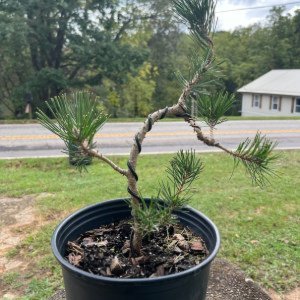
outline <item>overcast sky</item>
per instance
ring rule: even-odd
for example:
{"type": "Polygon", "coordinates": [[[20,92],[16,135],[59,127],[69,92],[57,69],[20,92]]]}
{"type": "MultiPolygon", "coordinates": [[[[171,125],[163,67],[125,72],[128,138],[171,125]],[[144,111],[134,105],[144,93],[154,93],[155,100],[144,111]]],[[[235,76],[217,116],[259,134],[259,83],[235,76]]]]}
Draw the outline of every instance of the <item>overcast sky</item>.
{"type": "Polygon", "coordinates": [[[246,26],[258,22],[264,22],[269,11],[272,7],[245,10],[241,10],[229,12],[222,12],[222,11],[239,9],[244,8],[248,8],[260,6],[279,5],[285,5],[286,11],[292,14],[298,9],[300,9],[300,1],[292,0],[219,0],[216,9],[218,21],[217,30],[232,30],[239,26],[246,26]],[[299,2],[296,4],[287,4],[292,2],[299,2]]]}

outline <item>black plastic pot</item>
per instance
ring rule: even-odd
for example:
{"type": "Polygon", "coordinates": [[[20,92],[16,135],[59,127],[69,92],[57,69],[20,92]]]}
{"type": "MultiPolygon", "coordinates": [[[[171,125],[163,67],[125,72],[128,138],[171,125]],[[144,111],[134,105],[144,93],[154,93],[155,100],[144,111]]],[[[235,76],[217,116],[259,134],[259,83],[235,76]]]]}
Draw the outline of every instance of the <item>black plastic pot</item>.
{"type": "Polygon", "coordinates": [[[130,217],[130,209],[124,199],[119,199],[108,201],[84,208],[65,219],[57,228],[54,233],[52,239],[52,250],[62,267],[65,286],[66,294],[68,300],[200,300],[205,299],[207,287],[210,264],[216,255],[220,244],[220,239],[218,231],[216,227],[206,216],[192,208],[188,207],[181,210],[176,213],[181,223],[190,227],[193,231],[201,236],[205,241],[210,254],[202,263],[188,270],[175,274],[155,278],[137,279],[122,279],[110,278],[91,274],[81,270],[71,265],[64,257],[67,242],[75,239],[82,233],[98,227],[102,224],[108,224],[114,221],[130,217]]]}

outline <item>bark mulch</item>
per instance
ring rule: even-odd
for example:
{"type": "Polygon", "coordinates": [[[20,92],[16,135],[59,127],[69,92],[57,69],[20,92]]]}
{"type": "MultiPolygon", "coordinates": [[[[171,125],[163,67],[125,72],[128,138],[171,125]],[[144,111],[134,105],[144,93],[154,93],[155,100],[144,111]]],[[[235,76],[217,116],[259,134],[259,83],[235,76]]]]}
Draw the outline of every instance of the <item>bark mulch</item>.
{"type": "Polygon", "coordinates": [[[151,233],[143,238],[141,253],[133,258],[131,254],[130,240],[133,234],[132,229],[132,224],[125,220],[107,225],[103,225],[96,229],[84,233],[74,241],[68,243],[68,251],[67,258],[71,264],[81,269],[94,274],[110,277],[123,278],[144,278],[162,276],[177,273],[191,268],[197,265],[206,258],[209,253],[203,240],[186,227],[179,224],[175,224],[167,227],[163,226],[159,227],[157,231],[151,233]]]}

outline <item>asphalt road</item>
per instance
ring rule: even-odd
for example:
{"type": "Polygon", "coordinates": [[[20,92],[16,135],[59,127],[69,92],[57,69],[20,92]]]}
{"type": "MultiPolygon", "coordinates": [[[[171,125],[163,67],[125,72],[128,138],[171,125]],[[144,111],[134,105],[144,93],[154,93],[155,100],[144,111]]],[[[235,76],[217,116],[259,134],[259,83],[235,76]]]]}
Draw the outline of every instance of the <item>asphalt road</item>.
{"type": "MultiPolygon", "coordinates": [[[[41,126],[37,124],[25,124],[13,125],[0,125],[0,158],[43,157],[52,157],[65,155],[62,152],[64,145],[57,137],[41,126]]],[[[300,149],[300,120],[270,120],[266,121],[229,121],[218,126],[215,135],[216,140],[228,148],[233,149],[244,139],[254,137],[257,131],[259,130],[273,140],[278,141],[278,149],[300,149]]],[[[214,151],[215,149],[208,147],[197,140],[192,129],[183,122],[163,122],[155,124],[151,132],[147,136],[143,144],[143,153],[172,153],[182,149],[189,149],[194,148],[198,151],[214,151]]],[[[126,155],[129,153],[133,140],[135,134],[142,124],[140,123],[107,123],[96,136],[96,141],[98,147],[102,154],[126,155]]],[[[208,132],[206,127],[203,127],[204,132],[208,132]]]]}

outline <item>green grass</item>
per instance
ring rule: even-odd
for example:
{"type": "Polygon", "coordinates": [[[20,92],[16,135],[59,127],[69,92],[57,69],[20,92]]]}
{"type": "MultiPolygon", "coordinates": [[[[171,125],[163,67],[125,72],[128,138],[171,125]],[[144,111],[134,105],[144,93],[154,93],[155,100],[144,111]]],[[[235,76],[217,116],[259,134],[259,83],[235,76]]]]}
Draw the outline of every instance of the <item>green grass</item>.
{"type": "MultiPolygon", "coordinates": [[[[299,185],[300,151],[284,151],[278,166],[280,177],[272,179],[272,185],[264,189],[251,186],[251,182],[242,168],[238,169],[231,180],[232,160],[224,154],[200,154],[206,166],[202,176],[193,187],[193,197],[190,204],[202,211],[214,221],[220,230],[222,241],[219,257],[223,257],[238,265],[250,276],[265,287],[274,289],[279,292],[291,289],[299,282],[300,259],[299,244],[300,189],[299,185]]],[[[51,253],[49,242],[51,234],[56,224],[67,214],[87,205],[108,199],[126,196],[126,179],[117,174],[102,162],[96,162],[88,169],[88,173],[79,173],[69,166],[66,159],[52,159],[0,160],[0,174],[5,174],[0,181],[0,196],[8,196],[37,195],[41,193],[50,193],[36,201],[36,205],[47,223],[37,232],[32,233],[21,245],[6,254],[11,259],[20,255],[33,263],[24,274],[9,274],[2,280],[7,288],[14,288],[16,275],[24,282],[20,288],[24,299],[45,299],[61,285],[60,270],[51,253]]],[[[140,180],[139,185],[143,195],[156,195],[156,188],[171,155],[162,155],[158,156],[142,156],[138,166],[140,180]]],[[[127,160],[123,157],[113,157],[114,161],[125,168],[127,160]]]]}

